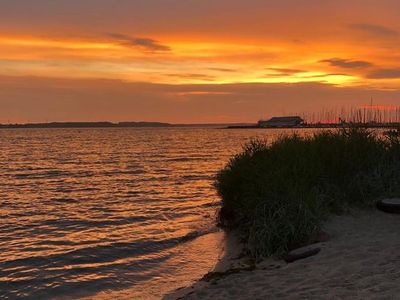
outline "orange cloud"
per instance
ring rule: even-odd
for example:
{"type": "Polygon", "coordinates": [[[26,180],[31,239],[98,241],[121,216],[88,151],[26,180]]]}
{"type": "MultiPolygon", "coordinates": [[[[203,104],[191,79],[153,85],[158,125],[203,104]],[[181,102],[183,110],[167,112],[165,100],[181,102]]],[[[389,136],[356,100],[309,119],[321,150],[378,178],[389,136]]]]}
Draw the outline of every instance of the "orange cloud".
{"type": "Polygon", "coordinates": [[[181,92],[175,93],[175,95],[180,96],[201,96],[216,95],[220,95],[222,96],[227,95],[231,95],[232,93],[233,92],[213,91],[184,91],[186,92],[181,92]]]}
{"type": "Polygon", "coordinates": [[[173,41],[161,43],[153,39],[133,38],[127,36],[114,34],[111,40],[87,40],[49,39],[34,37],[0,37],[0,49],[3,54],[0,60],[3,68],[0,72],[4,75],[30,75],[52,77],[95,78],[103,78],[162,83],[170,83],[181,84],[213,82],[217,84],[225,83],[252,82],[284,82],[288,83],[303,82],[323,82],[348,85],[360,78],[359,74],[335,74],[326,68],[321,67],[319,63],[322,53],[304,53],[300,60],[297,52],[300,50],[283,43],[263,43],[257,44],[222,42],[179,42],[173,41]],[[273,76],[265,76],[265,69],[271,70],[273,76]]]}

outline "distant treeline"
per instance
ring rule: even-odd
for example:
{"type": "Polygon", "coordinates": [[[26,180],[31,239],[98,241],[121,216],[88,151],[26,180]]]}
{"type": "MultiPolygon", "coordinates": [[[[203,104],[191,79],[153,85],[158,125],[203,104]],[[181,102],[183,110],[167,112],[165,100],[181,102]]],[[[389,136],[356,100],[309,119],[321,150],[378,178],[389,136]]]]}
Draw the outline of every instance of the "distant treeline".
{"type": "Polygon", "coordinates": [[[123,122],[119,123],[105,122],[51,122],[49,123],[37,123],[15,124],[1,124],[0,126],[4,128],[103,128],[124,127],[169,127],[172,125],[167,123],[151,122],[123,122]]]}
{"type": "Polygon", "coordinates": [[[0,128],[166,128],[189,127],[222,127],[232,125],[238,125],[236,126],[247,125],[245,124],[217,124],[219,123],[211,124],[174,124],[158,122],[121,122],[117,123],[109,122],[50,122],[48,123],[37,123],[15,124],[0,124],[0,128]]]}

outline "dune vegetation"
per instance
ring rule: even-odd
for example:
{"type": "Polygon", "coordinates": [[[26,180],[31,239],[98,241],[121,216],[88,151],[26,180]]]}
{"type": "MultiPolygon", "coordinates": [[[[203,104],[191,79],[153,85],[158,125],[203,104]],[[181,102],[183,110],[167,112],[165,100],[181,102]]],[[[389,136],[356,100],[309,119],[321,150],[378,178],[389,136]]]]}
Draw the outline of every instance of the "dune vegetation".
{"type": "Polygon", "coordinates": [[[340,214],[348,212],[353,208],[372,208],[378,199],[400,195],[400,130],[393,130],[385,133],[359,128],[338,129],[340,130],[321,131],[310,135],[302,136],[295,134],[283,135],[271,143],[260,140],[254,140],[244,146],[243,151],[232,158],[226,166],[218,173],[215,185],[222,200],[222,206],[218,216],[218,221],[221,226],[238,229],[243,235],[248,254],[257,259],[273,255],[282,255],[295,248],[307,244],[312,236],[319,232],[324,222],[333,214],[340,214]]]}

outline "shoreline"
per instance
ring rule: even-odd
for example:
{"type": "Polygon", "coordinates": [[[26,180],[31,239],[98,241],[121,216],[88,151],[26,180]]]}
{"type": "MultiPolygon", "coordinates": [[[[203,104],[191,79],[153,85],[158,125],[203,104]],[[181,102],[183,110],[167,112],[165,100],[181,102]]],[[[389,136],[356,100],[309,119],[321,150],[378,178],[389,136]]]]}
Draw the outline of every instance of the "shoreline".
{"type": "Polygon", "coordinates": [[[189,287],[178,289],[164,296],[163,300],[182,299],[247,299],[254,298],[265,299],[269,298],[280,299],[364,299],[368,298],[391,299],[400,294],[400,255],[398,251],[400,244],[400,236],[397,231],[400,226],[400,215],[387,214],[376,210],[354,211],[349,215],[332,216],[323,228],[332,238],[328,241],[316,244],[321,248],[321,252],[314,256],[291,263],[270,258],[254,265],[247,257],[237,258],[241,249],[237,239],[229,237],[224,254],[212,272],[208,273],[201,279],[189,287]]]}
{"type": "Polygon", "coordinates": [[[242,256],[243,246],[240,242],[240,238],[237,232],[232,231],[228,232],[224,231],[224,245],[219,256],[218,261],[212,270],[205,274],[191,285],[189,286],[184,286],[177,289],[171,291],[164,295],[161,299],[164,300],[170,300],[181,299],[192,292],[200,289],[204,288],[205,284],[204,279],[211,274],[220,274],[228,272],[242,263],[240,257],[242,256]]]}

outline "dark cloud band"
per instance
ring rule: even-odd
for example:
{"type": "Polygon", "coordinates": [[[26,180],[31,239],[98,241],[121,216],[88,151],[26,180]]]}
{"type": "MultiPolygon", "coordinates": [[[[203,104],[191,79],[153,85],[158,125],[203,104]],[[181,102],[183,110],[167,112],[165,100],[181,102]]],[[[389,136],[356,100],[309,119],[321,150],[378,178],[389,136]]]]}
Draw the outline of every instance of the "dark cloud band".
{"type": "Polygon", "coordinates": [[[170,51],[171,49],[170,47],[162,44],[155,40],[148,38],[139,38],[117,33],[109,33],[108,36],[112,38],[117,42],[122,45],[130,47],[137,47],[147,51],[152,51],[156,52],[161,51],[161,52],[170,51]]]}
{"type": "Polygon", "coordinates": [[[365,68],[373,66],[373,64],[369,62],[365,61],[358,60],[354,60],[338,58],[329,58],[331,59],[326,59],[319,61],[321,62],[330,64],[331,66],[345,68],[351,69],[356,68],[365,68]]]}

